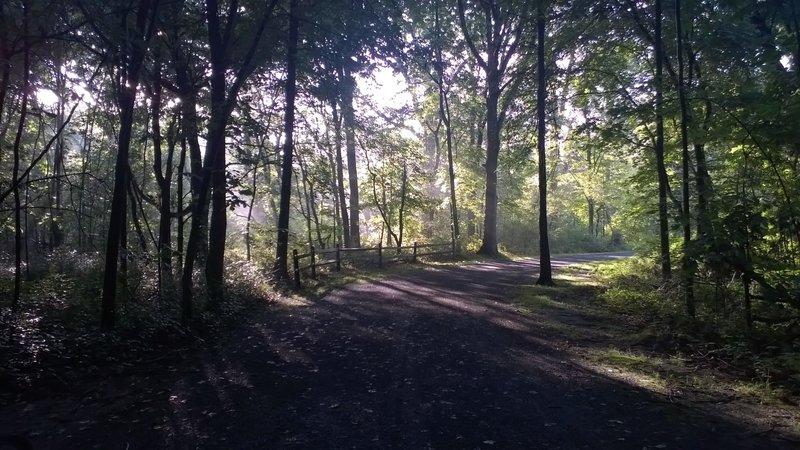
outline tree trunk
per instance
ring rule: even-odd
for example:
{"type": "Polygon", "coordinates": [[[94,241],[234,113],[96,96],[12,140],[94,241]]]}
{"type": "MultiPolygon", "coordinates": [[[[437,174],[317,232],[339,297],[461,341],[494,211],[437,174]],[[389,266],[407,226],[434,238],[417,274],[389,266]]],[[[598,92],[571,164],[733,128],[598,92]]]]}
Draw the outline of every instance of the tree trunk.
{"type": "MultiPolygon", "coordinates": [[[[257,181],[258,169],[258,164],[257,162],[253,170],[252,179],[250,188],[251,190],[251,199],[248,206],[248,210],[246,222],[245,235],[246,259],[249,263],[251,260],[251,253],[252,241],[251,232],[253,212],[254,203],[255,203],[258,185],[257,181]]],[[[259,153],[256,161],[261,161],[263,158],[263,146],[259,143],[259,153]]]]}
{"type": "Polygon", "coordinates": [[[291,0],[289,15],[289,30],[287,44],[287,64],[286,99],[284,127],[285,138],[283,151],[280,198],[276,252],[276,259],[273,271],[275,278],[281,280],[288,280],[288,245],[291,192],[292,164],[294,149],[294,132],[297,58],[299,26],[299,17],[298,0],[291,0]]]}
{"type": "MultiPolygon", "coordinates": [[[[184,208],[183,204],[184,190],[184,175],[187,147],[187,139],[184,134],[181,139],[181,150],[178,168],[177,170],[178,174],[176,192],[176,220],[177,224],[176,247],[178,262],[177,267],[182,267],[185,252],[184,245],[184,208]]],[[[181,133],[185,132],[182,127],[181,133]]]]}
{"type": "Polygon", "coordinates": [[[153,31],[146,31],[147,21],[152,18],[151,9],[155,7],[150,0],[140,0],[137,7],[136,28],[136,39],[129,39],[121,45],[128,55],[125,64],[118,62],[118,70],[123,70],[123,77],[117,87],[117,104],[119,109],[120,121],[118,136],[118,151],[115,164],[115,176],[112,197],[106,248],[103,290],[101,305],[101,329],[108,330],[114,327],[116,313],[116,297],[120,243],[126,224],[126,192],[129,182],[129,153],[132,130],[136,92],[139,82],[139,77],[146,51],[146,42],[153,31]]]}
{"type": "Polygon", "coordinates": [[[404,217],[407,193],[408,175],[407,163],[404,160],[401,181],[401,201],[399,211],[398,233],[397,246],[397,253],[399,254],[403,243],[404,229],[404,217]]]}
{"type": "Polygon", "coordinates": [[[201,187],[203,176],[203,158],[199,140],[197,105],[197,91],[190,83],[188,71],[179,57],[176,64],[176,77],[181,103],[182,132],[189,150],[190,168],[190,183],[191,201],[190,206],[192,211],[202,215],[199,219],[202,223],[201,231],[203,235],[198,241],[198,251],[201,260],[205,260],[208,252],[207,228],[208,224],[208,204],[198,209],[195,204],[199,201],[201,187]]]}
{"type": "MultiPolygon", "coordinates": [[[[63,134],[59,134],[54,148],[52,170],[52,179],[50,185],[51,192],[50,197],[51,206],[50,211],[50,248],[53,249],[62,246],[64,239],[64,232],[61,225],[62,220],[62,199],[61,176],[64,166],[65,138],[63,134]]],[[[60,47],[56,51],[58,55],[55,61],[58,71],[55,76],[56,91],[58,94],[59,99],[56,106],[56,129],[62,128],[65,118],[64,100],[67,96],[65,81],[65,75],[59,72],[63,67],[61,58],[63,49],[60,47]]]]}
{"type": "Polygon", "coordinates": [[[668,181],[664,159],[665,155],[664,142],[663,99],[663,62],[662,33],[662,0],[655,0],[655,39],[654,43],[656,64],[655,86],[656,126],[656,138],[655,153],[658,182],[658,201],[660,248],[662,281],[668,281],[671,277],[671,270],[667,200],[667,189],[668,181]]]}
{"type": "MultiPolygon", "coordinates": [[[[12,174],[14,206],[14,286],[11,311],[14,318],[19,311],[21,291],[21,267],[22,245],[21,210],[22,208],[18,181],[20,165],[20,157],[21,141],[27,117],[28,102],[30,87],[30,50],[27,41],[24,52],[22,95],[18,125],[13,146],[13,165],[12,174]]],[[[23,26],[24,34],[27,38],[27,7],[23,6],[23,26]]]]}
{"type": "Polygon", "coordinates": [[[540,264],[540,275],[535,284],[549,286],[553,285],[551,261],[549,243],[547,215],[547,177],[546,154],[546,118],[545,114],[546,100],[546,92],[545,49],[545,21],[544,8],[541,0],[537,4],[537,72],[538,76],[537,97],[537,138],[539,189],[539,230],[540,264]]]}
{"type": "Polygon", "coordinates": [[[247,52],[239,62],[239,67],[233,77],[229,76],[232,66],[229,56],[234,42],[230,31],[235,28],[237,2],[230,3],[225,26],[221,24],[218,0],[206,0],[206,15],[208,38],[208,48],[210,67],[210,115],[204,168],[210,177],[211,197],[211,212],[209,224],[209,244],[205,272],[209,296],[215,306],[223,301],[225,247],[227,234],[226,173],[226,164],[225,143],[226,129],[241,87],[254,68],[253,59],[277,0],[273,0],[267,7],[265,13],[252,36],[247,52]]]}
{"type": "Polygon", "coordinates": [[[497,171],[500,146],[500,136],[503,120],[498,110],[500,96],[504,87],[503,78],[519,45],[522,34],[524,20],[514,23],[508,10],[504,18],[503,9],[498,2],[484,1],[478,2],[483,11],[485,48],[479,50],[473,41],[466,20],[464,0],[458,0],[457,5],[459,22],[469,50],[486,76],[486,122],[487,156],[485,164],[486,174],[483,238],[479,253],[497,256],[497,171]]]}
{"type": "Polygon", "coordinates": [[[168,143],[166,167],[163,167],[161,124],[161,67],[158,63],[153,71],[153,81],[151,101],[151,109],[153,148],[154,153],[153,170],[159,190],[160,201],[159,206],[159,232],[157,244],[157,250],[159,257],[158,279],[159,283],[159,297],[163,299],[167,285],[171,285],[171,193],[172,161],[175,147],[174,126],[174,119],[168,130],[168,143]]]}
{"type": "Polygon", "coordinates": [[[337,102],[333,100],[332,104],[334,128],[335,152],[336,181],[337,205],[342,225],[342,234],[344,242],[344,246],[348,248],[352,246],[350,234],[349,214],[347,209],[343,175],[342,143],[342,118],[338,115],[337,102]]]}
{"type": "MultiPolygon", "coordinates": [[[[450,202],[452,230],[452,238],[457,251],[460,251],[461,242],[455,184],[455,175],[453,157],[452,129],[451,125],[449,103],[444,85],[443,60],[440,40],[437,40],[436,56],[438,65],[437,70],[439,102],[439,116],[442,122],[445,126],[445,135],[447,151],[448,165],[448,178],[450,194],[450,202]]],[[[439,3],[437,2],[435,13],[435,27],[438,39],[441,29],[439,14],[439,3]]]]}
{"type": "MultiPolygon", "coordinates": [[[[298,154],[298,162],[301,173],[304,190],[304,194],[306,201],[307,211],[309,215],[309,221],[314,223],[314,233],[316,236],[319,247],[324,248],[325,244],[322,238],[320,222],[319,216],[317,211],[316,196],[313,182],[309,176],[305,161],[302,155],[298,154]]],[[[312,240],[309,238],[309,245],[313,245],[312,240]]],[[[311,228],[309,223],[309,225],[309,231],[311,228]]]]}
{"type": "Polygon", "coordinates": [[[680,107],[680,115],[682,179],[682,215],[681,215],[683,231],[682,281],[684,293],[684,298],[687,314],[691,317],[695,317],[694,290],[694,263],[691,253],[690,189],[690,159],[688,137],[688,126],[689,116],[684,75],[684,67],[681,4],[681,0],[675,0],[676,35],[678,70],[678,91],[680,107]]]}
{"type": "Polygon", "coordinates": [[[351,244],[355,247],[360,247],[360,212],[358,179],[356,153],[355,130],[355,116],[353,106],[353,96],[355,88],[355,80],[349,72],[345,69],[344,74],[344,87],[342,97],[342,113],[344,125],[346,150],[350,195],[350,210],[349,219],[351,244]]]}
{"type": "Polygon", "coordinates": [[[487,111],[486,125],[487,135],[487,156],[485,164],[485,171],[484,222],[484,231],[482,243],[478,253],[493,256],[498,255],[497,240],[497,173],[500,145],[500,127],[498,117],[498,110],[500,75],[492,70],[487,77],[488,91],[486,99],[487,111]]]}
{"type": "MultiPolygon", "coordinates": [[[[220,304],[223,297],[224,275],[224,257],[227,228],[225,134],[228,117],[227,110],[228,100],[225,74],[228,68],[226,53],[229,49],[223,39],[219,11],[216,0],[207,0],[206,13],[208,29],[211,72],[210,79],[210,93],[211,101],[206,150],[204,165],[210,173],[211,204],[208,240],[208,257],[206,263],[205,274],[209,297],[213,304],[220,304]]],[[[232,16],[227,20],[235,20],[232,16]]]]}

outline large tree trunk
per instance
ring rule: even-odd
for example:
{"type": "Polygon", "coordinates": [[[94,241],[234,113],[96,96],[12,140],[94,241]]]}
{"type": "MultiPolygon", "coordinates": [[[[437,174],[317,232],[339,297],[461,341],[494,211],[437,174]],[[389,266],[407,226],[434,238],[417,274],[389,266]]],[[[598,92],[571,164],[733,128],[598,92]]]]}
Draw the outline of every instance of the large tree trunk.
{"type": "Polygon", "coordinates": [[[125,227],[126,193],[129,182],[129,168],[128,163],[136,93],[146,50],[146,43],[152,30],[146,30],[147,24],[152,15],[151,9],[155,7],[150,0],[139,0],[136,12],[136,39],[129,38],[119,50],[127,53],[126,64],[119,63],[118,68],[124,72],[124,76],[117,86],[117,104],[119,109],[120,119],[118,138],[118,151],[115,164],[115,176],[112,197],[106,248],[103,290],[101,305],[101,328],[105,330],[113,328],[116,314],[116,288],[118,272],[118,263],[121,237],[125,227]]]}
{"type": "Polygon", "coordinates": [[[337,205],[341,219],[342,227],[342,235],[344,240],[343,245],[350,248],[352,244],[350,234],[349,214],[347,209],[343,175],[342,143],[342,120],[337,111],[337,101],[332,102],[334,130],[336,176],[336,191],[338,200],[337,205]]]}
{"type": "Polygon", "coordinates": [[[470,34],[470,27],[467,25],[464,0],[458,0],[457,5],[460,25],[470,52],[486,75],[486,112],[487,156],[485,164],[486,174],[483,238],[479,253],[490,255],[497,255],[497,209],[497,171],[500,146],[500,137],[503,119],[498,109],[503,88],[508,85],[503,80],[516,53],[522,34],[524,20],[520,18],[515,22],[512,12],[504,8],[501,2],[485,1],[479,2],[484,21],[483,36],[485,47],[479,50],[470,34]]]}
{"type": "MultiPolygon", "coordinates": [[[[205,274],[209,297],[213,303],[219,304],[222,300],[224,281],[224,255],[227,231],[225,134],[228,116],[227,111],[226,72],[228,67],[226,62],[228,49],[223,39],[217,0],[207,0],[206,11],[208,27],[210,62],[211,66],[210,85],[211,102],[205,165],[210,170],[211,206],[209,226],[209,243],[205,274]]],[[[232,16],[227,20],[233,20],[232,16]]]]}
{"type": "Polygon", "coordinates": [[[286,99],[284,127],[285,138],[283,151],[280,198],[276,252],[276,259],[273,272],[276,279],[284,280],[288,279],[288,248],[292,169],[292,162],[294,150],[294,129],[296,86],[296,71],[299,27],[298,6],[298,0],[290,0],[289,29],[287,45],[287,66],[286,99]]]}
{"type": "Polygon", "coordinates": [[[273,0],[267,7],[266,11],[252,37],[247,51],[240,63],[241,65],[233,77],[229,76],[231,66],[229,57],[235,37],[229,32],[235,28],[237,2],[230,3],[225,26],[221,24],[218,0],[206,0],[206,8],[209,60],[211,68],[210,81],[211,100],[207,144],[204,166],[210,172],[211,194],[211,212],[209,224],[209,243],[205,274],[209,296],[214,304],[218,304],[223,300],[224,274],[224,261],[227,231],[226,178],[226,164],[225,145],[226,129],[241,87],[254,68],[253,59],[277,0],[273,0]]]}
{"type": "Polygon", "coordinates": [[[675,0],[676,35],[678,70],[678,91],[680,107],[680,117],[682,173],[682,215],[681,215],[683,231],[682,281],[684,293],[684,299],[687,313],[691,318],[695,315],[694,292],[694,263],[691,252],[690,189],[690,158],[688,138],[688,125],[689,117],[684,72],[683,42],[681,8],[681,0],[675,0]]]}
{"type": "Polygon", "coordinates": [[[547,177],[546,154],[546,123],[545,118],[546,95],[545,48],[545,17],[541,0],[537,5],[537,73],[538,77],[537,96],[537,139],[538,161],[539,205],[539,232],[540,254],[540,274],[536,284],[549,286],[553,284],[547,220],[547,177]]]}
{"type": "MultiPolygon", "coordinates": [[[[21,286],[21,267],[22,245],[21,203],[18,178],[19,178],[21,141],[26,122],[30,87],[30,48],[26,45],[24,52],[22,97],[18,125],[13,146],[13,165],[12,174],[14,205],[14,286],[12,302],[12,315],[16,316],[20,306],[21,286]]],[[[23,30],[27,36],[27,8],[23,7],[23,30]]]]}
{"type": "MultiPolygon", "coordinates": [[[[184,190],[184,175],[187,147],[187,140],[184,134],[181,139],[181,150],[178,168],[177,170],[178,174],[176,192],[176,220],[177,224],[176,245],[176,249],[178,261],[177,267],[182,267],[185,253],[184,244],[184,208],[183,204],[184,190]]],[[[184,133],[183,128],[180,132],[184,133]]]]}
{"type": "Polygon", "coordinates": [[[500,94],[499,79],[499,74],[493,71],[487,76],[488,91],[486,99],[487,113],[486,121],[487,139],[487,156],[485,164],[485,178],[484,231],[482,243],[478,253],[494,256],[498,254],[497,239],[497,173],[500,145],[500,126],[498,118],[498,103],[500,94]]]}
{"type": "Polygon", "coordinates": [[[348,169],[350,196],[350,212],[349,216],[350,222],[350,237],[352,246],[356,247],[360,247],[360,216],[359,193],[356,153],[355,130],[355,116],[353,106],[353,96],[355,88],[355,80],[348,70],[344,70],[344,86],[342,98],[342,111],[345,135],[346,153],[348,169]]]}
{"type": "Polygon", "coordinates": [[[669,237],[667,194],[668,180],[665,165],[663,103],[663,59],[662,36],[662,0],[655,0],[655,39],[654,43],[655,51],[656,73],[655,77],[656,135],[655,156],[658,181],[658,205],[659,225],[661,268],[662,279],[667,282],[671,277],[671,267],[669,237]]]}

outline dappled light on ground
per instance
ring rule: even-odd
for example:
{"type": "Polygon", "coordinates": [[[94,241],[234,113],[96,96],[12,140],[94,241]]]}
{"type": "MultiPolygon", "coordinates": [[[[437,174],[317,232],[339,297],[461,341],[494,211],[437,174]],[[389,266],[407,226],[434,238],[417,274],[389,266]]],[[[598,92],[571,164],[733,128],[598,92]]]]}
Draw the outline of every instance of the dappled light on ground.
{"type": "MultiPolygon", "coordinates": [[[[137,385],[128,404],[104,404],[102,418],[84,410],[85,422],[65,422],[63,435],[51,435],[53,426],[33,421],[25,412],[15,419],[17,426],[40,430],[38,439],[49,448],[91,447],[100,428],[112,433],[102,442],[132,448],[356,448],[394,449],[441,448],[590,448],[751,448],[755,446],[788,447],[785,441],[753,433],[752,417],[685,408],[670,401],[670,394],[641,374],[633,377],[634,367],[647,371],[657,361],[598,350],[594,354],[630,362],[627,372],[598,357],[592,359],[588,349],[605,349],[617,325],[593,307],[579,270],[557,280],[557,288],[532,286],[537,268],[535,261],[509,261],[463,267],[443,267],[343,287],[322,298],[306,300],[303,307],[277,306],[270,308],[205,354],[188,356],[185,364],[175,366],[168,379],[130,378],[137,385]],[[111,415],[125,414],[125,420],[110,420],[111,415]],[[514,295],[531,289],[531,296],[514,295]]],[[[73,401],[51,405],[50,413],[65,414],[73,401]]]]}

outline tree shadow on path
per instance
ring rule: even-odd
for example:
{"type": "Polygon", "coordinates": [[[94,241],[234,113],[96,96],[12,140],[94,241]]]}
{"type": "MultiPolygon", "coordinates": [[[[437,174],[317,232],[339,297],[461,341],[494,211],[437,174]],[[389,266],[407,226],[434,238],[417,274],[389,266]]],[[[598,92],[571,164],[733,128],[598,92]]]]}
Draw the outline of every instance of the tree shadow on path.
{"type": "MultiPolygon", "coordinates": [[[[654,394],[598,373],[570,356],[559,339],[533,317],[521,314],[507,298],[510,291],[534,279],[538,266],[533,260],[488,262],[464,267],[448,267],[342,288],[307,306],[266,311],[200,362],[196,371],[177,376],[163,393],[150,400],[157,411],[137,423],[114,429],[127,448],[151,448],[492,449],[790,448],[787,442],[771,440],[745,428],[745,424],[675,405],[654,394]]],[[[77,443],[92,444],[103,424],[75,433],[74,440],[51,448],[74,448],[77,443]]]]}

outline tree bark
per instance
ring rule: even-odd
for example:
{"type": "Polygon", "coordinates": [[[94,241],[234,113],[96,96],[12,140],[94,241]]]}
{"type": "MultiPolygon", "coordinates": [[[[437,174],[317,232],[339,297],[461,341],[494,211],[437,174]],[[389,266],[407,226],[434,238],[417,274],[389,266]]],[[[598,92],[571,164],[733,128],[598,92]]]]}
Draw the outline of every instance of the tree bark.
{"type": "Polygon", "coordinates": [[[299,25],[299,9],[298,0],[291,0],[289,15],[289,30],[287,44],[287,63],[286,100],[284,126],[284,143],[282,163],[280,202],[278,220],[278,228],[276,250],[276,259],[273,271],[275,279],[284,280],[288,279],[288,243],[291,194],[292,162],[294,150],[294,132],[297,60],[299,25]]]}
{"type": "Polygon", "coordinates": [[[355,117],[353,105],[353,98],[355,87],[355,80],[348,70],[343,70],[344,86],[342,96],[342,113],[344,126],[350,197],[350,209],[349,216],[350,228],[349,232],[352,247],[360,247],[360,211],[358,178],[356,152],[355,131],[355,117]]]}
{"type": "Polygon", "coordinates": [[[488,0],[480,2],[485,22],[484,33],[486,47],[484,51],[479,51],[470,35],[466,20],[464,1],[458,0],[457,5],[460,25],[470,52],[476,60],[486,76],[486,135],[487,144],[485,169],[486,175],[483,238],[479,253],[494,256],[498,254],[497,242],[497,171],[500,146],[500,135],[503,121],[498,109],[499,101],[503,88],[503,79],[520,42],[523,27],[522,22],[515,24],[507,17],[502,17],[502,9],[500,4],[488,0]]]}
{"type": "Polygon", "coordinates": [[[549,286],[553,285],[550,249],[549,245],[547,207],[547,177],[546,154],[546,85],[547,79],[545,65],[545,19],[544,8],[541,0],[537,4],[537,72],[538,76],[537,97],[537,138],[539,197],[539,222],[540,274],[535,284],[549,286]]]}
{"type": "MultiPolygon", "coordinates": [[[[18,178],[19,176],[21,140],[24,133],[25,123],[27,118],[28,102],[30,92],[30,50],[26,42],[24,53],[22,94],[18,126],[13,145],[13,167],[12,171],[14,206],[14,285],[11,312],[15,318],[19,310],[21,291],[21,267],[22,245],[21,203],[18,178]]],[[[23,32],[27,39],[28,20],[27,8],[23,3],[23,32]]]]}
{"type": "Polygon", "coordinates": [[[167,152],[166,167],[163,167],[161,124],[161,97],[162,93],[161,78],[161,67],[158,62],[153,71],[153,81],[151,103],[152,134],[154,155],[153,166],[154,175],[159,189],[159,231],[157,245],[157,250],[159,257],[158,279],[159,283],[159,297],[163,299],[167,287],[171,280],[171,263],[172,259],[171,238],[171,191],[172,163],[175,146],[174,127],[175,120],[170,124],[167,134],[167,152]]]}
{"type": "Polygon", "coordinates": [[[120,116],[120,124],[118,138],[118,151],[115,164],[115,176],[112,197],[106,248],[103,290],[101,305],[101,329],[106,330],[113,328],[116,316],[116,293],[120,244],[123,231],[126,225],[126,192],[129,181],[129,153],[132,130],[136,92],[139,82],[139,78],[146,51],[146,44],[153,30],[146,30],[151,15],[151,11],[155,6],[151,0],[139,0],[136,11],[136,37],[123,43],[118,51],[127,53],[126,64],[120,63],[116,66],[123,74],[117,85],[117,104],[120,116]]]}
{"type": "Polygon", "coordinates": [[[455,175],[453,157],[453,149],[451,120],[448,97],[444,85],[444,63],[442,55],[441,42],[441,26],[439,14],[439,4],[437,1],[435,12],[435,28],[437,35],[436,57],[437,63],[437,82],[439,98],[439,116],[442,122],[445,126],[445,135],[447,151],[448,165],[448,178],[450,194],[450,202],[452,230],[452,237],[455,248],[460,252],[461,242],[455,184],[455,175]]]}
{"type": "Polygon", "coordinates": [[[658,183],[658,203],[661,268],[662,280],[666,282],[671,278],[671,267],[669,237],[667,194],[668,180],[665,165],[663,102],[663,62],[662,33],[662,0],[655,0],[655,37],[654,41],[656,65],[655,86],[656,128],[656,137],[655,154],[658,183]]]}
{"type": "Polygon", "coordinates": [[[336,161],[336,189],[338,202],[337,203],[342,225],[342,234],[344,242],[344,246],[348,248],[352,246],[350,231],[349,215],[347,209],[343,175],[342,143],[342,120],[337,111],[337,102],[333,100],[332,105],[334,128],[335,155],[336,161]]]}
{"type": "Polygon", "coordinates": [[[682,281],[684,293],[684,298],[687,314],[691,317],[695,317],[694,284],[694,262],[692,257],[690,209],[690,158],[688,138],[688,128],[689,114],[685,87],[682,25],[681,0],[675,0],[675,17],[678,70],[678,91],[680,107],[681,155],[682,177],[682,216],[681,214],[683,232],[682,281]]]}

